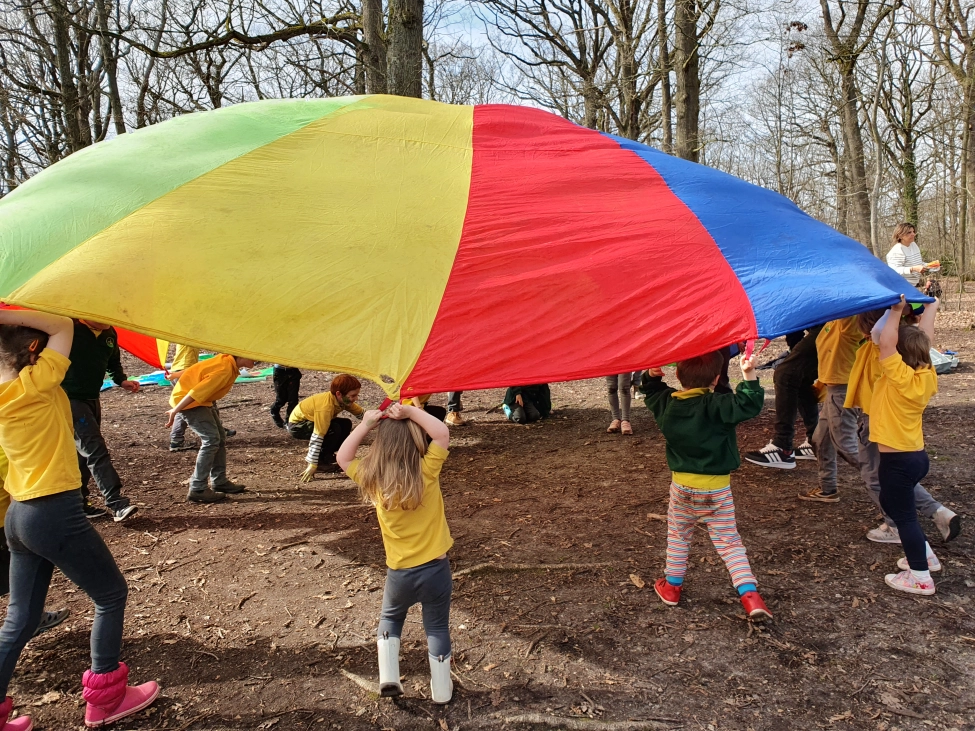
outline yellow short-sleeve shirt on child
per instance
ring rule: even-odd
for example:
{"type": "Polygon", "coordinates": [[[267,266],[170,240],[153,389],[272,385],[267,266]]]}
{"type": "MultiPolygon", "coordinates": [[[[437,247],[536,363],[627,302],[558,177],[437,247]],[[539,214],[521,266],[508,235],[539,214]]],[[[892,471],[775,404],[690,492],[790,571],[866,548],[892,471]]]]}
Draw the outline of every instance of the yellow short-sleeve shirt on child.
{"type": "Polygon", "coordinates": [[[289,417],[289,423],[297,424],[303,421],[313,422],[315,434],[324,435],[328,430],[332,419],[345,409],[354,415],[361,417],[365,410],[356,403],[346,406],[340,403],[338,399],[331,391],[316,394],[300,401],[289,417]]]}
{"type": "Polygon", "coordinates": [[[35,364],[21,370],[18,378],[0,385],[0,445],[10,462],[5,487],[14,500],[22,501],[81,488],[81,481],[69,401],[60,384],[70,364],[69,358],[51,349],[44,349],[35,364]]]}
{"type": "Polygon", "coordinates": [[[863,339],[856,316],[830,321],[823,327],[816,339],[818,358],[818,380],[824,384],[833,385],[847,384],[850,378],[859,345],[863,339]]]}
{"type": "MultiPolygon", "coordinates": [[[[405,569],[422,565],[446,553],[452,547],[453,542],[445,516],[443,499],[439,481],[440,471],[450,452],[435,443],[430,443],[421,463],[424,487],[420,506],[413,510],[394,509],[386,511],[382,506],[376,505],[377,515],[383,538],[388,567],[392,569],[405,569]]],[[[360,460],[356,459],[347,467],[346,474],[355,482],[360,460]]]]}
{"type": "Polygon", "coordinates": [[[868,416],[871,412],[874,388],[882,373],[879,356],[879,345],[868,340],[857,351],[848,382],[847,396],[844,404],[844,408],[859,408],[868,416]]]}
{"type": "Polygon", "coordinates": [[[170,399],[171,406],[175,408],[185,396],[190,395],[195,403],[191,403],[187,408],[195,408],[199,406],[211,406],[229,393],[239,373],[234,356],[227,354],[220,354],[191,366],[183,372],[173,389],[170,399]]]}
{"type": "Polygon", "coordinates": [[[870,429],[870,441],[901,451],[921,451],[924,447],[922,428],[922,414],[928,403],[937,390],[937,375],[932,367],[923,367],[916,370],[905,364],[899,352],[879,361],[882,369],[882,374],[874,389],[871,408],[870,429]]]}

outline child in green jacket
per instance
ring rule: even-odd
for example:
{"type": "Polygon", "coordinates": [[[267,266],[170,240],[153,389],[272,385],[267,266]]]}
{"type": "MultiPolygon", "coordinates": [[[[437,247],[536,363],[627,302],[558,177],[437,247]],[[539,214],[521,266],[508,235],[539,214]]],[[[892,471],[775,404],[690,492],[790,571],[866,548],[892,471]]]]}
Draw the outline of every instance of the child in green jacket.
{"type": "Polygon", "coordinates": [[[736,425],[758,415],[764,403],[764,391],[758,382],[752,359],[741,358],[743,380],[735,393],[713,393],[722,372],[723,359],[719,351],[677,363],[677,376],[683,388],[679,391],[663,383],[661,369],[648,369],[640,389],[646,394],[645,400],[666,440],[666,455],[672,474],[668,515],[668,533],[665,577],[655,581],[655,591],[665,604],[673,606],[678,603],[686,570],[690,545],[696,522],[700,519],[706,524],[713,544],[726,565],[749,618],[756,619],[772,617],[759,594],[736,524],[729,474],[741,465],[735,430],[736,425]]]}

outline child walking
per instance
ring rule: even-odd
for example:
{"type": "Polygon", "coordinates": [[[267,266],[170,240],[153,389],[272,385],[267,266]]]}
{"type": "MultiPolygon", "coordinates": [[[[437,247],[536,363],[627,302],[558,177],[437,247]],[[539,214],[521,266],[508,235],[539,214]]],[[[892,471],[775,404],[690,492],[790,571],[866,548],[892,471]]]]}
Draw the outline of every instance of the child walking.
{"type": "Polygon", "coordinates": [[[342,444],[337,455],[338,464],[359,487],[364,499],[375,506],[384,544],[388,568],[377,638],[379,661],[380,691],[383,696],[399,696],[404,692],[399,673],[399,653],[401,632],[410,606],[420,602],[428,646],[432,700],[439,704],[449,703],[453,687],[450,675],[451,645],[449,630],[449,616],[452,588],[451,570],[447,554],[453,543],[446,520],[439,478],[444,461],[448,458],[449,428],[436,417],[413,405],[392,404],[384,416],[378,409],[366,412],[361,423],[342,444]],[[371,451],[362,459],[354,459],[356,451],[367,434],[379,425],[371,451]]]}
{"type": "Polygon", "coordinates": [[[675,606],[679,601],[695,524],[700,519],[706,523],[713,544],[728,568],[747,615],[751,619],[771,618],[771,614],[757,591],[757,584],[736,526],[735,511],[730,482],[730,473],[741,465],[735,430],[736,425],[758,415],[764,403],[764,391],[758,382],[752,359],[741,358],[743,380],[734,393],[718,394],[712,392],[721,377],[723,359],[720,351],[677,363],[677,376],[683,388],[679,391],[663,383],[661,369],[649,369],[640,388],[646,395],[645,401],[665,438],[668,466],[673,471],[668,512],[667,558],[664,577],[655,582],[655,591],[665,604],[675,606]]]}
{"type": "Polygon", "coordinates": [[[256,364],[253,359],[225,354],[218,354],[212,358],[201,361],[183,371],[173,389],[170,399],[171,410],[167,411],[167,428],[172,428],[177,417],[182,413],[188,425],[202,440],[187,496],[188,502],[209,503],[221,501],[229,494],[240,494],[246,486],[230,481],[226,474],[226,431],[223,426],[216,402],[229,393],[242,368],[251,368],[256,364]]]}
{"type": "Polygon", "coordinates": [[[337,417],[343,410],[361,418],[365,410],[356,403],[361,390],[361,381],[348,374],[340,374],[334,377],[327,392],[316,394],[299,402],[289,416],[288,431],[296,439],[309,441],[305,470],[300,478],[300,482],[311,482],[318,470],[326,471],[336,469],[335,454],[352,430],[351,419],[337,417]]]}
{"type": "Polygon", "coordinates": [[[75,449],[70,404],[60,385],[68,368],[74,329],[71,319],[36,312],[0,310],[0,445],[10,461],[5,487],[12,499],[5,518],[5,532],[10,551],[10,596],[7,615],[0,632],[0,727],[4,731],[29,731],[33,725],[26,715],[9,721],[13,703],[6,694],[18,657],[40,623],[53,570],[56,566],[95,602],[91,639],[91,668],[82,676],[83,696],[87,702],[85,724],[91,727],[102,726],[134,714],[151,704],[159,694],[159,685],[153,681],[134,687],[127,687],[128,667],[119,661],[127,585],[110,552],[84,513],[78,460],[75,449]]]}
{"type": "Polygon", "coordinates": [[[895,522],[907,559],[898,563],[901,572],[884,576],[887,585],[899,591],[928,596],[936,592],[930,572],[926,537],[920,526],[915,501],[915,487],[929,470],[929,459],[924,447],[922,424],[923,411],[937,390],[937,377],[930,359],[930,351],[938,302],[926,306],[917,327],[901,324],[901,315],[906,305],[903,295],[900,302],[892,308],[880,334],[879,352],[882,374],[874,390],[871,406],[870,441],[878,445],[879,461],[880,500],[884,510],[895,522]]]}

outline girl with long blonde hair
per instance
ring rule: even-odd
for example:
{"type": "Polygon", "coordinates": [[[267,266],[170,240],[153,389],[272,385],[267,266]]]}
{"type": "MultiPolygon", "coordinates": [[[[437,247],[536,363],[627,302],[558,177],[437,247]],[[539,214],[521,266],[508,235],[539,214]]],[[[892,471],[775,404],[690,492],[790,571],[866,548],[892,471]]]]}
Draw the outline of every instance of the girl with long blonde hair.
{"type": "Polygon", "coordinates": [[[337,463],[359,487],[364,500],[375,506],[385,548],[388,568],[378,632],[380,691],[383,696],[398,696],[404,693],[399,674],[400,637],[409,607],[419,602],[422,607],[423,624],[427,637],[433,702],[442,704],[450,701],[453,687],[450,675],[451,645],[449,631],[449,615],[452,587],[451,572],[447,552],[453,543],[446,520],[439,480],[440,471],[448,455],[449,431],[444,423],[421,408],[404,404],[392,404],[385,413],[378,410],[366,411],[361,423],[342,444],[336,455],[337,463]],[[377,435],[366,457],[357,460],[354,455],[367,434],[375,429],[377,435]]]}

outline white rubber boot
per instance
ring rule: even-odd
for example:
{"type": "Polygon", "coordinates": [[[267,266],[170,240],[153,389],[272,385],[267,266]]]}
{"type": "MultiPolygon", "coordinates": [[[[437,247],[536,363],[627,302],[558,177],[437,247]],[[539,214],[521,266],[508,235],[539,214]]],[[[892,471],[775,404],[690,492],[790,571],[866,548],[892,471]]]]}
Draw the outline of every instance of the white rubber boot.
{"type": "Polygon", "coordinates": [[[379,665],[379,677],[380,695],[384,697],[394,697],[402,695],[404,691],[400,681],[399,662],[400,638],[389,637],[388,632],[384,637],[380,637],[377,641],[379,665]]]}
{"type": "Polygon", "coordinates": [[[431,697],[434,703],[441,704],[449,703],[452,697],[453,685],[450,673],[451,671],[451,656],[436,656],[428,655],[431,672],[431,697]]]}

